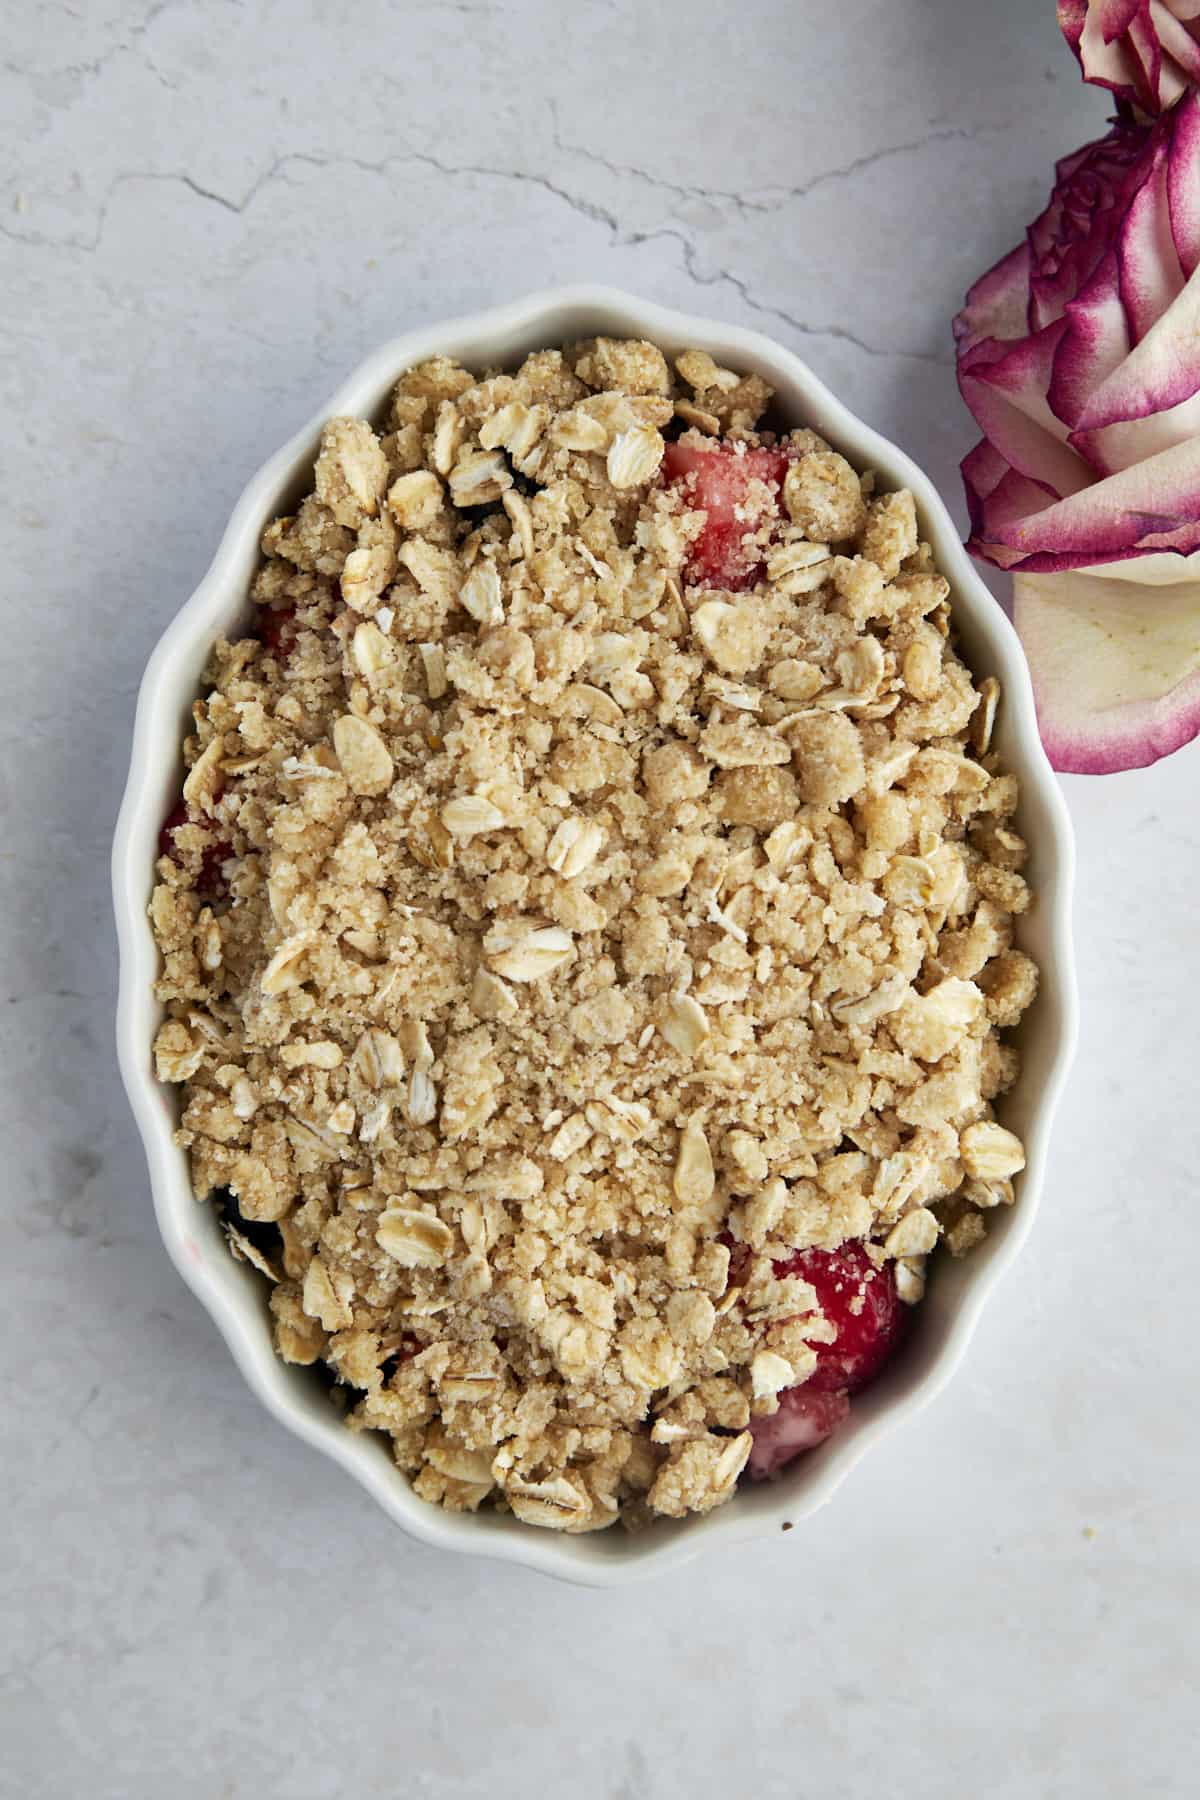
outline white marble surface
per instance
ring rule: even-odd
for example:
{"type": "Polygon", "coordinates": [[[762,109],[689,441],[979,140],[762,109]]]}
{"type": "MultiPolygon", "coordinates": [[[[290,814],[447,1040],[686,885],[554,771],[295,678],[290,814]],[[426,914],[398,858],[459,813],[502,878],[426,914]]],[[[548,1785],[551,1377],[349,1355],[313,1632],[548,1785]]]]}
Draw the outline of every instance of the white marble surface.
{"type": "Polygon", "coordinates": [[[1046,0],[729,0],[460,3],[6,0],[0,81],[2,316],[4,539],[0,880],[3,1404],[0,1793],[51,1799],[504,1795],[561,1788],[583,1800],[892,1795],[1099,1800],[1195,1792],[1197,1604],[1195,1373],[1197,1218],[1198,747],[1151,771],[1067,788],[1079,833],[1084,1045],[1059,1132],[1042,1224],[949,1393],[855,1474],[831,1510],[788,1538],[624,1594],[579,1593],[509,1569],[455,1562],[405,1541],[344,1478],[263,1416],[155,1240],[142,1161],[110,1053],[114,958],[105,869],[137,678],[152,642],[201,573],[244,478],[372,345],[398,329],[562,279],[597,278],[776,333],[958,496],[954,465],[972,438],[950,370],[949,317],[965,282],[1014,239],[1046,191],[1051,161],[1103,127],[1104,99],[1079,87],[1046,0]]]}

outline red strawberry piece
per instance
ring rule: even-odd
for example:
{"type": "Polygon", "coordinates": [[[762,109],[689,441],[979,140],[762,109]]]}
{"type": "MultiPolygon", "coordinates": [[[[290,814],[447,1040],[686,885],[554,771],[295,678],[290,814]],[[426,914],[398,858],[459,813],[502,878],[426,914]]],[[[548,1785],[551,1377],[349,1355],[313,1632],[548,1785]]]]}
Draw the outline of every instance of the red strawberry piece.
{"type": "Polygon", "coordinates": [[[804,1392],[857,1391],[875,1377],[897,1347],[907,1325],[907,1309],[899,1299],[891,1263],[877,1271],[862,1244],[851,1242],[832,1252],[818,1249],[804,1250],[774,1264],[777,1276],[797,1275],[814,1287],[822,1314],[838,1331],[833,1343],[815,1345],[818,1364],[804,1385],[804,1392]]]}
{"type": "Polygon", "coordinates": [[[691,545],[686,573],[689,584],[738,591],[753,586],[764,568],[760,542],[746,542],[748,532],[758,535],[765,521],[761,494],[750,496],[751,483],[763,483],[773,487],[775,496],[771,517],[778,519],[778,495],[790,460],[786,451],[771,449],[743,449],[722,442],[706,449],[677,442],[668,444],[662,464],[666,480],[680,490],[689,510],[703,510],[707,517],[702,532],[691,545]]]}
{"type": "Polygon", "coordinates": [[[767,1479],[801,1454],[814,1448],[831,1435],[844,1421],[851,1408],[846,1392],[814,1391],[811,1383],[788,1389],[780,1395],[778,1411],[771,1416],[753,1419],[751,1426],[753,1443],[747,1467],[750,1478],[757,1480],[767,1479]]]}
{"type": "Polygon", "coordinates": [[[295,644],[297,636],[294,607],[269,608],[264,606],[260,611],[257,624],[257,635],[267,651],[279,661],[285,661],[295,644]]]}
{"type": "MultiPolygon", "coordinates": [[[[223,874],[222,865],[232,853],[232,845],[225,838],[218,838],[204,849],[195,891],[205,899],[222,899],[228,895],[228,884],[223,874]]],[[[176,834],[181,826],[203,823],[181,799],[164,820],[159,835],[159,854],[180,861],[176,834]]]]}

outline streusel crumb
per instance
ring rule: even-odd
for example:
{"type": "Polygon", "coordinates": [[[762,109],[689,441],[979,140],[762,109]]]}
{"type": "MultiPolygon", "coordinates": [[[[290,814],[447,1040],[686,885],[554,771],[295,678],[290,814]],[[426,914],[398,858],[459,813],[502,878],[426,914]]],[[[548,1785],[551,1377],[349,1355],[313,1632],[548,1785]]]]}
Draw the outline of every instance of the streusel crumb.
{"type": "MultiPolygon", "coordinates": [[[[418,1495],[454,1510],[500,1505],[528,1523],[575,1532],[703,1511],[730,1499],[764,1422],[818,1370],[839,1332],[794,1258],[856,1244],[860,1265],[913,1304],[940,1235],[960,1254],[982,1236],[989,1208],[1011,1202],[1024,1151],[991,1107],[1017,1076],[1017,1052],[999,1037],[1033,1000],[1038,974],[1013,941],[1013,917],[1029,904],[1015,785],[990,747],[996,683],[977,686],[954,650],[948,584],[933,566],[909,493],[884,494],[811,431],[755,435],[770,390],[692,350],[670,363],[655,345],[599,339],[479,377],[440,357],[402,376],[382,422],[335,418],[324,431],[310,496],[266,529],[249,634],[214,647],[185,754],[184,803],[165,824],[150,915],[162,954],[158,1075],[183,1087],[178,1141],[189,1151],[196,1194],[220,1205],[232,1249],[266,1275],[278,1353],[293,1363],[325,1362],[352,1397],[349,1426],[386,1432],[418,1495]]],[[[827,1394],[828,1429],[845,1414],[845,1394],[827,1394]]]]}

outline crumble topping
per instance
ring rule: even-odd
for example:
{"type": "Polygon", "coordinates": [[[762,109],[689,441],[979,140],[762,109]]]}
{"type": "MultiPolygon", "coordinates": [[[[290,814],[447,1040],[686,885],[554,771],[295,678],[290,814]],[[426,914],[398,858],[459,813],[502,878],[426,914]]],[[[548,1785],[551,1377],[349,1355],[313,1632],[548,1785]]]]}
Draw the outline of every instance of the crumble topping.
{"type": "Polygon", "coordinates": [[[1028,906],[1015,784],[990,749],[999,686],[974,680],[953,649],[949,599],[906,492],[884,494],[811,431],[757,434],[771,390],[689,349],[672,366],[653,344],[599,339],[479,377],[440,356],[401,376],[383,423],[335,418],[324,431],[311,494],[264,532],[252,633],[214,647],[185,751],[184,805],[165,826],[150,915],[162,955],[157,1074],[183,1087],[180,1131],[198,1196],[222,1206],[231,1249],[266,1275],[278,1353],[293,1363],[325,1362],[351,1399],[349,1426],[385,1432],[419,1496],[458,1511],[498,1504],[528,1523],[572,1532],[703,1511],[730,1499],[750,1456],[755,1421],[769,1418],[835,1335],[810,1282],[778,1270],[798,1251],[855,1243],[914,1305],[936,1244],[964,1253],[1012,1193],[1024,1150],[991,1110],[1019,1069],[1003,1036],[1035,997],[1035,965],[1013,945],[1013,917],[1028,906]],[[717,503],[700,504],[695,452],[716,449],[744,461],[735,515],[739,579],[696,581],[717,503]]]}

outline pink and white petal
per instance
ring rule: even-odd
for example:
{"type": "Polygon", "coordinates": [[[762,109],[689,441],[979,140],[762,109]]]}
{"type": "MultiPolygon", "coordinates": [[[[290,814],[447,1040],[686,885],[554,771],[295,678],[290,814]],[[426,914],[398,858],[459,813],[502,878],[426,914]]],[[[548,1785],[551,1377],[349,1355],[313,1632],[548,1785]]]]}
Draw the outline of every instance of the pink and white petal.
{"type": "Polygon", "coordinates": [[[1070,439],[1083,457],[1104,475],[1109,475],[1200,435],[1200,391],[1178,405],[1140,417],[1124,420],[1090,430],[1079,430],[1070,439]]]}
{"type": "Polygon", "coordinates": [[[1146,72],[1140,60],[1133,53],[1126,34],[1136,18],[1142,0],[1093,0],[1087,11],[1077,50],[1085,79],[1109,88],[1120,97],[1153,102],[1153,95],[1146,87],[1146,72]]]}
{"type": "Polygon", "coordinates": [[[1165,112],[1173,105],[1187,89],[1189,85],[1188,79],[1172,58],[1163,58],[1161,70],[1157,85],[1157,100],[1160,110],[1165,112]]]}
{"type": "Polygon", "coordinates": [[[1128,31],[1139,15],[1146,10],[1148,0],[1090,0],[1088,15],[1095,25],[1105,42],[1110,42],[1123,33],[1128,31]]]}
{"type": "Polygon", "coordinates": [[[1066,429],[1051,410],[1045,396],[1053,370],[1055,351],[1068,326],[1061,321],[1009,347],[995,340],[985,340],[959,359],[958,380],[962,397],[986,436],[1016,471],[1053,489],[1059,495],[1076,492],[1094,477],[1082,456],[1066,444],[1066,429]]]}
{"type": "Polygon", "coordinates": [[[1077,53],[1087,15],[1088,0],[1058,0],[1057,12],[1059,25],[1070,47],[1077,53]]]}
{"type": "Polygon", "coordinates": [[[964,460],[961,466],[972,529],[968,547],[975,554],[1005,569],[1021,560],[1022,553],[1008,548],[1003,539],[1018,523],[1044,511],[1053,504],[1057,496],[1013,470],[987,440],[983,440],[964,460]]]}
{"type": "Polygon", "coordinates": [[[953,322],[954,335],[962,351],[969,350],[986,338],[1005,339],[1023,337],[1028,330],[1028,306],[1031,251],[1027,242],[1018,246],[976,281],[968,292],[962,309],[953,322]]]}
{"type": "Polygon", "coordinates": [[[1030,227],[1029,236],[1034,259],[1029,278],[1029,330],[1040,331],[1062,317],[1067,307],[1085,289],[1106,252],[1113,228],[1108,209],[1096,205],[1080,236],[1071,236],[1071,227],[1064,223],[1065,209],[1057,196],[1046,213],[1030,227]]]}
{"type": "Polygon", "coordinates": [[[1153,153],[1153,163],[1139,189],[1132,195],[1116,241],[1120,291],[1134,342],[1139,342],[1182,292],[1185,281],[1172,234],[1168,193],[1168,161],[1166,140],[1159,141],[1153,153]]]}
{"type": "Polygon", "coordinates": [[[1085,37],[1094,37],[1107,46],[1125,34],[1146,9],[1149,0],[1089,0],[1086,13],[1085,37]]]}
{"type": "Polygon", "coordinates": [[[1015,473],[985,437],[963,460],[960,466],[972,529],[971,547],[984,556],[991,553],[980,549],[977,540],[988,537],[988,525],[993,516],[1005,522],[1041,510],[1059,496],[1047,494],[1015,473]],[[1018,490],[1018,497],[1011,501],[1005,499],[1009,490],[1018,490]]]}
{"type": "Polygon", "coordinates": [[[1033,518],[1016,519],[995,532],[996,541],[1026,557],[1041,553],[1068,560],[1065,566],[1094,563],[1141,545],[1147,537],[1169,535],[1200,521],[1200,440],[1192,440],[1123,470],[1053,504],[1033,518]]]}
{"type": "Polygon", "coordinates": [[[1129,198],[1148,172],[1147,150],[1152,142],[1152,127],[1119,120],[1105,137],[1087,145],[1057,163],[1054,186],[1046,208],[1027,228],[1031,253],[1029,315],[1030,329],[1037,330],[1061,317],[1066,306],[1084,290],[1111,247],[1129,198]]]}
{"type": "Polygon", "coordinates": [[[973,496],[981,502],[986,501],[1010,470],[1006,461],[985,438],[963,459],[960,469],[968,489],[968,496],[973,496]]]}
{"type": "Polygon", "coordinates": [[[1197,14],[1177,4],[1170,10],[1158,0],[1151,0],[1149,15],[1150,26],[1162,48],[1162,67],[1158,85],[1159,102],[1164,109],[1171,106],[1188,85],[1200,79],[1200,44],[1183,21],[1186,17],[1196,18],[1197,14]]]}
{"type": "MultiPolygon", "coordinates": [[[[1168,158],[1167,192],[1172,231],[1181,266],[1185,274],[1190,277],[1200,265],[1200,97],[1193,90],[1177,107],[1171,118],[1171,139],[1168,158]]],[[[1195,1],[1200,14],[1200,0],[1195,1]]]]}
{"type": "Polygon", "coordinates": [[[1163,588],[1076,572],[1050,575],[1018,574],[1014,580],[1014,619],[1030,664],[1042,738],[1053,766],[1065,773],[1101,774],[1147,766],[1200,736],[1200,580],[1163,588]]]}
{"type": "Polygon", "coordinates": [[[1140,0],[1138,15],[1131,20],[1128,29],[1128,40],[1131,53],[1141,66],[1142,73],[1140,88],[1147,111],[1163,110],[1177,96],[1176,91],[1168,94],[1177,73],[1163,53],[1162,45],[1149,17],[1149,0],[1140,0]]]}
{"type": "Polygon", "coordinates": [[[1049,409],[1046,393],[1053,370],[1057,349],[1068,329],[1068,321],[1064,318],[1037,332],[1012,339],[986,338],[959,350],[957,368],[959,379],[988,385],[1004,393],[1010,402],[1038,422],[1061,442],[1066,442],[1066,428],[1049,409]]]}
{"type": "Polygon", "coordinates": [[[1070,427],[1076,426],[1095,390],[1123,363],[1131,348],[1127,320],[1118,289],[1118,270],[1115,252],[1108,253],[1083,291],[1065,310],[1069,328],[1058,346],[1048,392],[1049,404],[1056,415],[1070,427]]]}
{"type": "MultiPolygon", "coordinates": [[[[1086,453],[1066,444],[1018,406],[1009,402],[1003,392],[984,383],[964,380],[960,383],[964,397],[978,424],[1016,473],[1061,498],[1081,491],[1096,479],[1096,470],[1085,460],[1086,453]]],[[[1063,430],[1055,420],[1057,431],[1063,430]]]]}
{"type": "Polygon", "coordinates": [[[1040,548],[1022,555],[999,543],[981,551],[973,538],[968,545],[975,554],[987,556],[996,566],[1015,574],[1055,574],[1073,571],[1093,573],[1098,569],[1108,570],[1123,566],[1140,568],[1142,563],[1152,555],[1156,561],[1159,553],[1171,555],[1178,565],[1188,560],[1200,547],[1200,523],[1192,523],[1169,532],[1149,533],[1136,544],[1117,551],[1093,552],[1078,550],[1064,553],[1040,548]]]}
{"type": "Polygon", "coordinates": [[[1094,388],[1077,419],[1076,432],[1091,432],[1109,424],[1139,419],[1180,406],[1200,390],[1200,271],[1191,277],[1180,294],[1117,368],[1094,388]]]}
{"type": "Polygon", "coordinates": [[[1200,41],[1188,28],[1187,20],[1200,20],[1200,7],[1175,4],[1169,8],[1159,0],[1151,0],[1149,18],[1166,54],[1176,63],[1186,81],[1193,82],[1200,80],[1200,41]]]}

